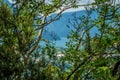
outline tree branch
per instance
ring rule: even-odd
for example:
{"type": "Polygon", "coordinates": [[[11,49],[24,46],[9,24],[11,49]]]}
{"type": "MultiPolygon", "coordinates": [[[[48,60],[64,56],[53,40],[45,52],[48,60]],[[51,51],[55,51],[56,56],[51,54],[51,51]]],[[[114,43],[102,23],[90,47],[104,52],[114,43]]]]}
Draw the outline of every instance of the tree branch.
{"type": "Polygon", "coordinates": [[[69,74],[66,80],[69,80],[72,75],[83,65],[90,60],[90,58],[94,55],[92,54],[90,55],[88,56],[90,57],[85,58],[82,63],[81,63],[72,71],[70,75],[69,74]]]}
{"type": "MultiPolygon", "coordinates": [[[[38,34],[37,39],[35,43],[26,53],[26,57],[30,56],[28,55],[30,54],[35,50],[38,45],[39,41],[41,40],[42,34],[44,27],[44,26],[39,30],[38,34]]],[[[46,14],[43,18],[42,23],[43,24],[44,24],[46,19],[46,14]]]]}

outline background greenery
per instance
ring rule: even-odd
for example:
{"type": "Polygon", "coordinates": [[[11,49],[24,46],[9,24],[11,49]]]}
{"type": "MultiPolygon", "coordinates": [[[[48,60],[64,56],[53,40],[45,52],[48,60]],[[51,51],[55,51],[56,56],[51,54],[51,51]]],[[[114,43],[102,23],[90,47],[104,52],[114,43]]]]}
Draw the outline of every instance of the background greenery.
{"type": "Polygon", "coordinates": [[[86,14],[80,17],[74,17],[76,21],[68,23],[68,26],[72,26],[74,28],[67,37],[70,40],[66,44],[67,47],[63,49],[56,48],[52,42],[43,38],[42,35],[44,29],[46,25],[48,25],[52,22],[60,18],[63,11],[72,7],[76,8],[82,5],[76,5],[80,1],[74,0],[49,0],[50,2],[48,3],[44,0],[16,0],[16,3],[9,5],[4,1],[0,1],[0,79],[3,80],[113,80],[120,79],[120,72],[119,68],[120,64],[120,20],[120,3],[115,4],[115,0],[95,0],[95,2],[90,4],[83,5],[86,9],[86,14]],[[56,16],[52,17],[50,20],[46,20],[47,16],[55,12],[60,9],[56,16]],[[99,32],[91,36],[91,29],[96,28],[99,32]],[[92,11],[98,14],[96,19],[91,18],[92,11]],[[45,46],[41,46],[38,44],[42,41],[45,42],[45,46]],[[64,56],[57,56],[58,53],[62,54],[64,56]],[[63,9],[60,8],[63,7],[63,9]]]}

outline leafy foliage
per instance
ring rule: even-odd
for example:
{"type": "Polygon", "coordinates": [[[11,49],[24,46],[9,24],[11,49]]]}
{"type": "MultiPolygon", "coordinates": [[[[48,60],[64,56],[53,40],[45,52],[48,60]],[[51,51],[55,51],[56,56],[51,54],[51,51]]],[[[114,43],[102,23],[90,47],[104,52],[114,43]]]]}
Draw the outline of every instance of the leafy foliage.
{"type": "Polygon", "coordinates": [[[120,15],[120,11],[119,2],[117,5],[114,1],[104,0],[95,0],[95,2],[91,4],[91,7],[85,6],[86,10],[86,14],[79,17],[75,17],[75,21],[71,21],[69,24],[70,28],[72,24],[73,29],[67,37],[70,41],[66,43],[66,48],[62,49],[56,48],[52,42],[48,40],[42,38],[42,34],[45,26],[58,19],[61,15],[63,11],[72,7],[77,8],[77,4],[80,0],[51,0],[47,2],[44,0],[16,0],[15,4],[9,5],[3,1],[0,1],[0,79],[3,80],[58,80],[85,80],[89,79],[100,80],[115,80],[120,78],[120,69],[119,71],[120,65],[119,60],[120,54],[120,21],[119,17],[120,15]],[[50,14],[55,12],[60,9],[61,11],[56,15],[58,16],[53,17],[49,20],[46,19],[50,14]],[[94,20],[91,16],[93,12],[98,14],[94,20]],[[93,34],[90,32],[95,28],[97,32],[93,34]],[[39,44],[44,41],[44,46],[39,44]],[[60,8],[64,6],[64,9],[60,8]]]}

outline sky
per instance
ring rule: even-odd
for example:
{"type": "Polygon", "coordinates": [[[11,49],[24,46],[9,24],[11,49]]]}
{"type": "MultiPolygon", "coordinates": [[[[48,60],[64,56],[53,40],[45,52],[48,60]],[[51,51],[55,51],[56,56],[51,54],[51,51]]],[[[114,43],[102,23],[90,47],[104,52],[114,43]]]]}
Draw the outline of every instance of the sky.
{"type": "MultiPolygon", "coordinates": [[[[75,12],[76,11],[84,10],[84,7],[73,8],[66,10],[65,12],[73,12],[73,11],[75,12]]],[[[91,3],[94,2],[94,0],[79,0],[79,3],[78,3],[80,5],[91,3]]],[[[15,0],[8,0],[9,3],[13,4],[13,3],[15,3],[15,0]]],[[[47,0],[46,0],[47,1],[47,0]]],[[[49,0],[48,0],[49,1],[49,0]]]]}
{"type": "Polygon", "coordinates": [[[15,1],[15,0],[8,0],[11,4],[16,2],[15,1]]]}
{"type": "MultiPolygon", "coordinates": [[[[73,12],[83,10],[85,10],[84,6],[83,6],[76,8],[72,8],[65,11],[66,12],[73,12]]],[[[89,4],[94,2],[94,0],[80,0],[78,4],[79,5],[89,4]]]]}
{"type": "MultiPolygon", "coordinates": [[[[65,11],[63,12],[73,12],[82,10],[86,9],[82,6],[77,8],[72,8],[65,11]]],[[[79,0],[79,4],[78,2],[79,5],[89,4],[94,2],[94,0],[79,0]]],[[[15,0],[4,0],[7,1],[12,4],[13,3],[15,3],[15,0]]],[[[120,0],[114,0],[117,2],[115,3],[120,3],[120,0]]],[[[50,0],[46,0],[46,2],[48,1],[50,0]]]]}

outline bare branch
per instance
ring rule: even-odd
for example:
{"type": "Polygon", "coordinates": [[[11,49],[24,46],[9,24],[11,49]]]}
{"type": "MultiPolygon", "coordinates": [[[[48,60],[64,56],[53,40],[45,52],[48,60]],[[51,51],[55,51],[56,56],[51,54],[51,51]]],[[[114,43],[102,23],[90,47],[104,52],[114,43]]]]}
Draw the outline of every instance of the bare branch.
{"type": "Polygon", "coordinates": [[[92,27],[86,29],[83,31],[82,32],[80,37],[79,40],[78,44],[75,50],[77,51],[78,50],[81,43],[84,35],[86,31],[92,28],[94,26],[90,26],[92,27]]]}
{"type": "Polygon", "coordinates": [[[69,74],[66,80],[69,80],[72,75],[82,66],[89,61],[90,61],[91,57],[93,57],[93,54],[92,54],[90,55],[88,56],[90,57],[85,58],[82,63],[81,63],[72,71],[70,75],[69,74]]]}
{"type": "MultiPolygon", "coordinates": [[[[44,27],[44,26],[39,30],[38,34],[37,39],[35,43],[26,53],[27,56],[26,57],[30,56],[28,55],[30,54],[35,50],[38,45],[39,41],[41,40],[42,34],[44,27]]],[[[46,19],[46,14],[43,18],[42,23],[43,24],[44,24],[46,19]]]]}

